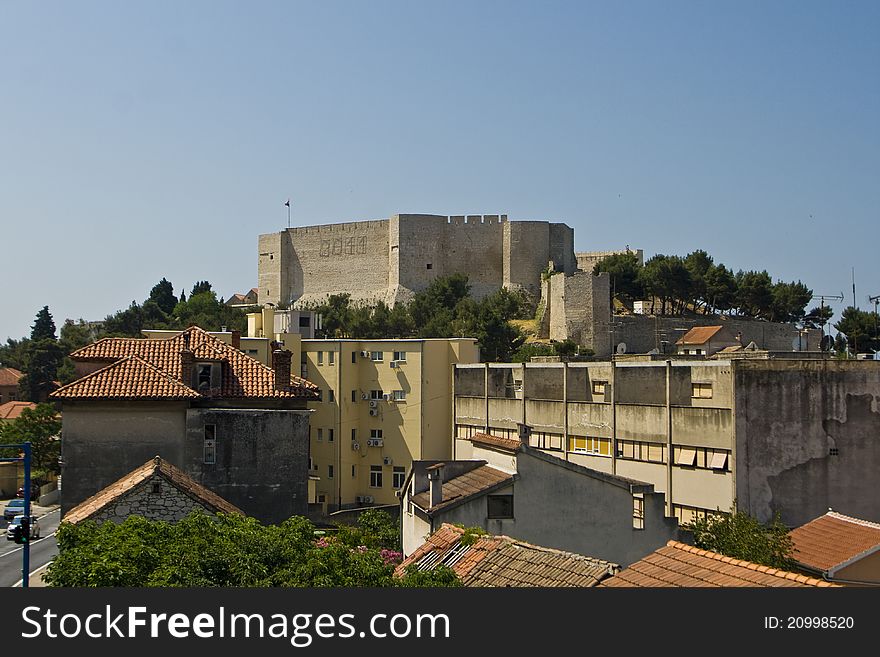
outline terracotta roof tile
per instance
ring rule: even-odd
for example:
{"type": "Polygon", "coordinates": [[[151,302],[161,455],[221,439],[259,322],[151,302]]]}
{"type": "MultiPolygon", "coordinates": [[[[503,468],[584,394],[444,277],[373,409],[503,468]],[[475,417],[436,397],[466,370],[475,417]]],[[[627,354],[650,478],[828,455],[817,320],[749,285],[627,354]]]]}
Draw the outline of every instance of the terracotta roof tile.
{"type": "Polygon", "coordinates": [[[63,518],[64,522],[76,523],[88,519],[105,507],[121,498],[154,476],[160,476],[176,488],[213,512],[244,515],[240,509],[197,482],[184,472],[157,455],[143,465],[127,474],[70,510],[63,518]]]}
{"type": "Polygon", "coordinates": [[[202,398],[200,394],[137,356],[129,356],[85,376],[59,389],[52,394],[53,399],[104,399],[127,400],[154,399],[177,400],[202,398]]]}
{"type": "Polygon", "coordinates": [[[729,557],[670,540],[666,545],[608,579],[601,582],[599,586],[622,587],[743,587],[837,586],[831,583],[729,557]]]}
{"type": "Polygon", "coordinates": [[[15,368],[7,367],[5,368],[0,368],[0,385],[7,386],[18,385],[19,381],[23,375],[23,373],[15,368]]]}
{"type": "Polygon", "coordinates": [[[505,438],[483,433],[475,433],[470,439],[471,442],[498,447],[513,451],[518,451],[522,445],[521,441],[512,439],[505,438]]]}
{"type": "MultiPolygon", "coordinates": [[[[222,387],[218,396],[225,398],[315,398],[317,385],[295,375],[291,375],[291,381],[279,390],[275,390],[275,374],[273,370],[199,328],[194,326],[170,338],[104,338],[71,353],[70,357],[75,361],[116,363],[128,358],[135,358],[167,377],[182,384],[181,353],[188,347],[196,361],[214,361],[223,363],[222,387]]],[[[144,372],[143,367],[110,371],[105,367],[99,383],[95,380],[90,388],[74,387],[87,377],[59,389],[50,397],[70,399],[102,397],[101,391],[126,391],[127,396],[117,398],[155,398],[151,388],[139,392],[136,377],[144,372]]],[[[158,381],[152,376],[152,385],[158,381]]]]}
{"type": "Polygon", "coordinates": [[[880,548],[880,524],[858,519],[831,511],[789,532],[794,548],[794,557],[801,564],[811,569],[827,571],[843,564],[868,551],[880,548]]]}
{"type": "Polygon", "coordinates": [[[678,345],[684,345],[688,344],[699,345],[704,344],[714,337],[724,326],[697,326],[692,328],[675,343],[678,345]]]}
{"type": "Polygon", "coordinates": [[[450,566],[458,575],[466,587],[591,587],[606,577],[619,571],[619,565],[599,559],[530,544],[507,536],[482,536],[469,546],[461,545],[464,529],[445,523],[426,542],[397,567],[396,574],[402,575],[408,566],[413,565],[422,570],[429,570],[441,564],[450,566]]]}
{"type": "Polygon", "coordinates": [[[482,465],[470,471],[442,483],[442,502],[434,507],[430,507],[430,492],[426,491],[412,496],[412,501],[422,509],[434,511],[442,508],[454,502],[462,500],[514,480],[514,475],[487,465],[482,465]]]}
{"type": "Polygon", "coordinates": [[[32,402],[22,401],[10,401],[0,406],[0,419],[5,420],[13,420],[19,417],[25,408],[35,408],[37,404],[32,402]]]}

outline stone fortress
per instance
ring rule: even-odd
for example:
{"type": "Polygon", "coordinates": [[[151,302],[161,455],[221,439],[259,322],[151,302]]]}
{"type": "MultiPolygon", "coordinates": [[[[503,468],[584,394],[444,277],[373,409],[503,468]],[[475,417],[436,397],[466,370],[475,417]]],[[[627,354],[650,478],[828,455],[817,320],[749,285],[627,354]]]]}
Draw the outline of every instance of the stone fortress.
{"type": "Polygon", "coordinates": [[[298,227],[258,236],[258,303],[289,306],[300,309],[323,302],[332,294],[349,293],[353,302],[366,304],[406,302],[437,278],[458,272],[468,274],[472,295],[480,299],[502,287],[525,291],[538,303],[538,337],[559,341],[571,339],[603,358],[622,353],[674,352],[675,341],[694,325],[726,324],[745,346],[751,342],[769,351],[819,350],[819,331],[799,332],[793,325],[738,318],[720,319],[716,316],[658,317],[635,315],[612,315],[609,275],[592,273],[593,265],[614,253],[633,252],[641,263],[645,261],[642,249],[574,253],[574,230],[566,224],[543,221],[509,221],[507,215],[463,215],[399,214],[386,219],[298,227]]]}
{"type": "Polygon", "coordinates": [[[541,275],[551,261],[556,271],[572,273],[576,270],[573,229],[564,224],[541,221],[508,221],[507,215],[475,215],[447,216],[420,214],[398,214],[387,219],[293,228],[259,237],[259,304],[282,304],[301,306],[325,300],[331,293],[349,293],[353,301],[371,303],[383,301],[389,304],[408,301],[414,293],[426,288],[432,280],[458,272],[467,273],[474,297],[483,297],[502,287],[525,290],[537,298],[541,291],[541,275]]]}

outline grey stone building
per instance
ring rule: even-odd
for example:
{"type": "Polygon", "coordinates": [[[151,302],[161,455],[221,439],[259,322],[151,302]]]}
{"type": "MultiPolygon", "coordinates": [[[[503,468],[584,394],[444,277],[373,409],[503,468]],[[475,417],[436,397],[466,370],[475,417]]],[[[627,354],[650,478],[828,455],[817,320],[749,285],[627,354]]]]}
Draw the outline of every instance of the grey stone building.
{"type": "Polygon", "coordinates": [[[309,444],[307,402],[317,397],[315,385],[290,373],[291,352],[274,351],[272,369],[194,326],[176,335],[162,339],[104,338],[71,354],[81,378],[57,390],[51,397],[63,405],[62,452],[62,515],[157,454],[201,484],[259,520],[273,523],[307,512],[309,444]]]}

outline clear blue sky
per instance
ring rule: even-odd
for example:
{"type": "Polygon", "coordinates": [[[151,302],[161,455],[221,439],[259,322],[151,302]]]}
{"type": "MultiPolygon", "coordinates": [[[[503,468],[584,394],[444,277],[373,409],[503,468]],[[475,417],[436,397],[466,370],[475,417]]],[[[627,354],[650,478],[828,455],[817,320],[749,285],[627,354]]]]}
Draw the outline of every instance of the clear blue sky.
{"type": "Polygon", "coordinates": [[[0,340],[27,335],[38,308],[48,304],[59,327],[65,318],[99,319],[144,297],[163,275],[180,291],[205,278],[225,297],[257,285],[257,235],[286,227],[285,198],[293,198],[293,225],[381,218],[400,212],[449,214],[507,213],[511,219],[562,220],[575,228],[576,250],[643,248],[648,256],[703,248],[732,269],[767,269],[775,279],[802,280],[818,294],[844,294],[852,304],[851,267],[855,267],[858,305],[880,292],[880,221],[880,3],[876,2],[195,2],[0,1],[0,270],[4,300],[0,312],[0,340]]]}

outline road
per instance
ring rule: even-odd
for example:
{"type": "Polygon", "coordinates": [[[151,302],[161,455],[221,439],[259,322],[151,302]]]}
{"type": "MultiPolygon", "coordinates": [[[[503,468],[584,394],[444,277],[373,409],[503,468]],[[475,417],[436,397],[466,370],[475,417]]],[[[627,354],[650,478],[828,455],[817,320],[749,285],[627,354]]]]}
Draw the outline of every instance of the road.
{"type": "MultiPolygon", "coordinates": [[[[41,528],[41,538],[33,540],[30,545],[30,572],[32,573],[52,560],[58,553],[57,544],[54,535],[60,520],[60,510],[56,509],[44,515],[38,515],[41,528]]],[[[0,536],[0,587],[20,586],[22,578],[22,546],[6,539],[5,534],[6,521],[2,521],[2,536],[0,536]]]]}

